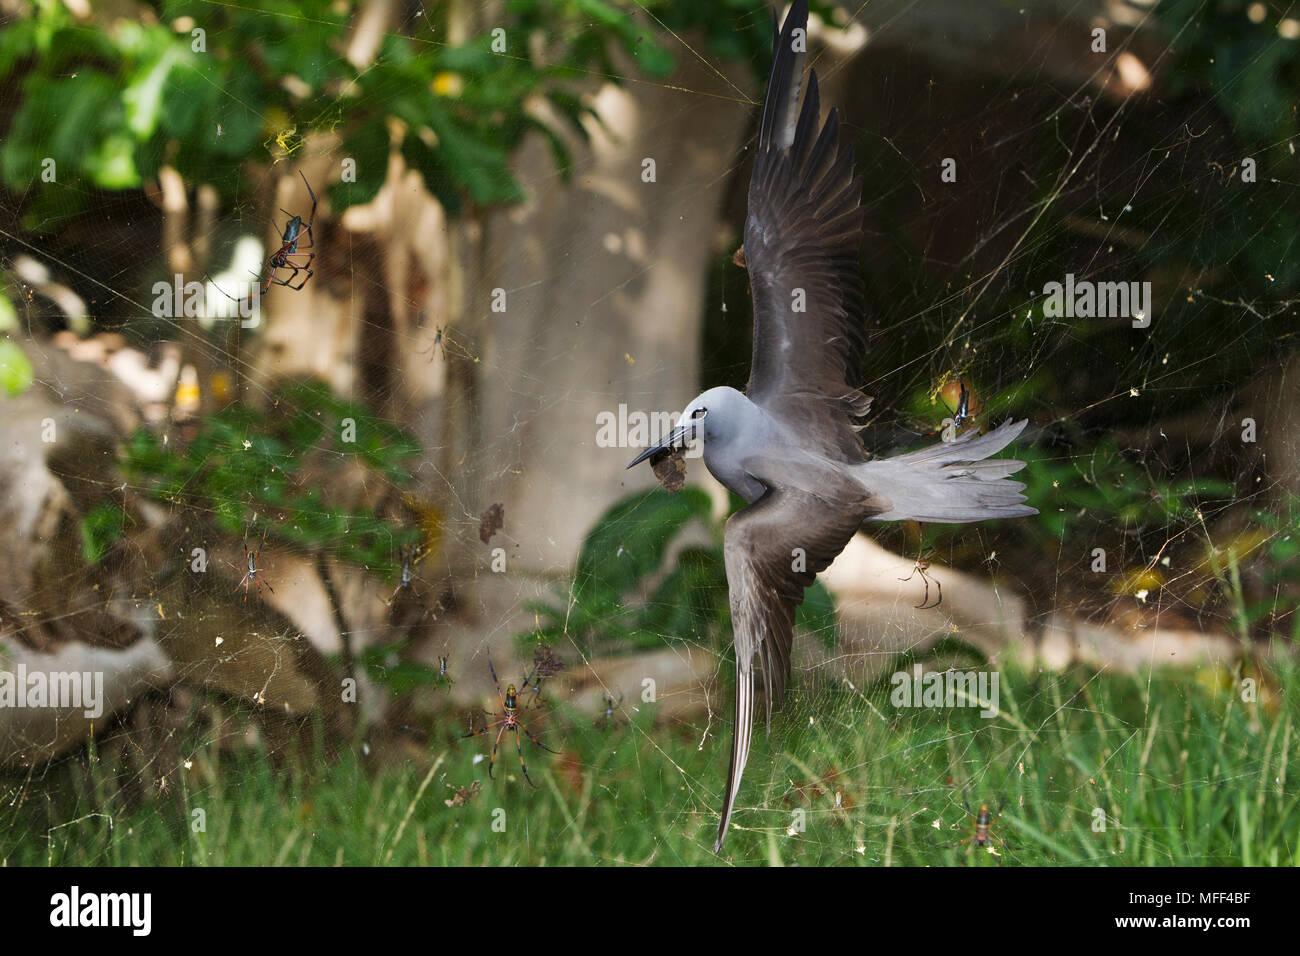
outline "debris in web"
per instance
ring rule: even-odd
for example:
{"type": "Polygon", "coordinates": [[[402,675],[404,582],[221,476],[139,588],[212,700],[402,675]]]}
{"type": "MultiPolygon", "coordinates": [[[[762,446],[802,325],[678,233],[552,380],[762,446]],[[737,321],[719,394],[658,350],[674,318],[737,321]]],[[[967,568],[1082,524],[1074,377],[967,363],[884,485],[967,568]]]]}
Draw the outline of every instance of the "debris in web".
{"type": "Polygon", "coordinates": [[[684,446],[657,452],[649,459],[655,476],[666,490],[673,493],[677,492],[684,486],[686,471],[684,446]]]}
{"type": "Polygon", "coordinates": [[[484,544],[488,544],[495,533],[503,527],[504,521],[504,509],[502,503],[494,503],[485,510],[481,516],[479,535],[480,539],[484,544]]]}
{"type": "Polygon", "coordinates": [[[481,792],[481,784],[479,780],[475,780],[467,787],[456,787],[449,783],[445,785],[454,792],[452,798],[444,800],[445,805],[449,808],[465,806],[471,800],[481,792]]]}
{"type": "Polygon", "coordinates": [[[538,679],[553,676],[566,668],[564,661],[554,656],[552,646],[542,643],[536,648],[533,661],[533,674],[538,679]]]}

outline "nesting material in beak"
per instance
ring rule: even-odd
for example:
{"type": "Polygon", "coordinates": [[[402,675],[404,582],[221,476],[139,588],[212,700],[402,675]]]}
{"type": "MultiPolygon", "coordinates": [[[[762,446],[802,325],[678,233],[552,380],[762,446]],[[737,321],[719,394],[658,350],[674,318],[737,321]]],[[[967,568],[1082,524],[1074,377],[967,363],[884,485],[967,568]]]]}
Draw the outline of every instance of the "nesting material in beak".
{"type": "Polygon", "coordinates": [[[664,488],[670,492],[675,493],[684,486],[686,474],[685,456],[686,448],[680,445],[675,447],[661,449],[650,456],[650,461],[653,472],[664,488]]]}

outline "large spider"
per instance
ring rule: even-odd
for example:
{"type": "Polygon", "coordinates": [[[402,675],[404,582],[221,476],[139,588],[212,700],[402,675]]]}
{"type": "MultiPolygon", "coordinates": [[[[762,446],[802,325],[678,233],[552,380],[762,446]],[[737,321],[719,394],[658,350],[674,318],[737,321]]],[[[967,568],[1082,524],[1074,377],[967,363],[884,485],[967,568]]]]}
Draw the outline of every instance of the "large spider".
{"type": "Polygon", "coordinates": [[[256,550],[250,551],[247,547],[247,531],[243,541],[246,564],[246,570],[228,562],[236,571],[244,570],[243,577],[233,590],[237,592],[242,587],[244,591],[244,599],[246,603],[250,583],[255,584],[260,599],[263,585],[274,594],[273,586],[262,576],[265,569],[257,567],[258,558],[265,545],[267,530],[265,528],[261,542],[256,550]]]}
{"type": "MultiPolygon", "coordinates": [[[[489,667],[502,707],[502,713],[487,712],[489,716],[501,718],[463,736],[464,740],[487,732],[494,727],[500,726],[492,751],[489,766],[489,777],[493,778],[494,765],[501,737],[506,730],[515,730],[516,746],[524,777],[530,786],[537,787],[528,775],[519,738],[520,731],[535,745],[542,749],[554,754],[559,753],[544,745],[519,721],[519,711],[518,692],[515,684],[509,684],[503,695],[494,669],[489,658],[489,667]]],[[[525,688],[533,676],[531,672],[524,682],[525,688]]]]}
{"type": "Polygon", "coordinates": [[[930,566],[929,562],[923,559],[923,550],[918,552],[918,556],[912,571],[907,577],[897,579],[904,582],[908,581],[914,576],[919,573],[925,585],[925,590],[922,602],[914,607],[918,609],[935,609],[942,603],[942,584],[935,578],[930,577],[927,573],[930,566]],[[929,588],[931,581],[935,584],[938,592],[936,601],[933,605],[929,604],[928,596],[929,588]]]}
{"type": "MultiPolygon", "coordinates": [[[[315,257],[315,252],[300,251],[300,243],[307,241],[306,249],[314,249],[314,236],[312,229],[318,200],[301,170],[300,174],[312,201],[311,211],[305,222],[302,217],[290,213],[282,207],[280,211],[290,217],[281,235],[282,244],[266,261],[260,274],[255,274],[261,285],[261,295],[265,295],[273,284],[299,291],[314,274],[310,266],[315,257]],[[292,272],[286,279],[276,275],[279,269],[288,269],[292,272]],[[306,273],[297,286],[292,284],[300,273],[306,273]],[[305,258],[301,265],[292,260],[305,258]]],[[[250,291],[248,298],[252,298],[254,292],[250,291]]],[[[229,298],[234,299],[222,290],[229,298]]]]}

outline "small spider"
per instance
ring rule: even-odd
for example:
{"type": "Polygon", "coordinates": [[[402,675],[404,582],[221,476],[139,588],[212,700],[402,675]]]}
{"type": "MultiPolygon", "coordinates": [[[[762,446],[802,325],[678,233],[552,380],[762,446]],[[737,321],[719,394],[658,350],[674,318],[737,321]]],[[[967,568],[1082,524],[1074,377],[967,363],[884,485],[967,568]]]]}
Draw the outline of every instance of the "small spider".
{"type": "Polygon", "coordinates": [[[621,689],[617,693],[617,698],[613,697],[608,694],[604,695],[604,700],[605,708],[602,716],[597,719],[596,725],[598,729],[605,730],[609,729],[617,724],[617,719],[615,715],[615,709],[623,704],[623,695],[621,689]]]}
{"type": "Polygon", "coordinates": [[[442,327],[437,327],[433,341],[428,348],[416,353],[422,356],[427,354],[432,362],[436,350],[441,351],[444,362],[446,359],[446,351],[444,343],[444,331],[442,327]]]}
{"type": "Polygon", "coordinates": [[[971,836],[957,844],[958,847],[965,845],[966,849],[963,855],[963,860],[969,857],[970,852],[976,847],[986,848],[997,857],[1001,866],[1001,856],[992,849],[995,842],[1005,849],[1011,850],[1002,840],[991,833],[993,823],[1004,807],[1006,800],[1004,796],[996,812],[992,811],[988,802],[982,802],[977,813],[972,812],[963,793],[963,805],[971,819],[973,832],[971,836]]]}
{"type": "Polygon", "coordinates": [[[263,585],[274,594],[274,589],[263,576],[264,568],[257,567],[257,562],[265,544],[268,529],[264,529],[261,542],[256,550],[250,551],[247,547],[247,530],[244,537],[243,546],[246,563],[246,570],[232,564],[230,566],[237,571],[244,571],[243,576],[233,591],[237,592],[243,587],[245,603],[248,595],[250,582],[256,586],[259,598],[261,598],[263,585]]]}
{"type": "MultiPolygon", "coordinates": [[[[502,713],[487,712],[489,716],[500,718],[471,733],[464,735],[462,739],[467,739],[486,733],[494,727],[500,726],[492,751],[489,766],[489,777],[493,778],[494,765],[501,737],[508,730],[514,730],[516,738],[516,746],[524,778],[530,786],[537,787],[528,775],[519,738],[521,731],[535,746],[554,754],[559,753],[547,747],[520,722],[519,717],[520,708],[517,688],[512,682],[503,694],[497,676],[489,658],[489,667],[502,707],[502,713]]],[[[532,673],[524,681],[525,687],[533,677],[532,673]]]]}
{"type": "MultiPolygon", "coordinates": [[[[312,201],[311,211],[306,220],[283,209],[279,210],[290,217],[281,234],[282,245],[267,259],[260,274],[254,274],[261,285],[261,295],[266,295],[272,285],[282,286],[299,292],[314,274],[310,266],[316,254],[305,249],[314,249],[314,236],[312,229],[318,203],[314,193],[300,169],[300,174],[312,201]],[[282,269],[292,270],[288,278],[280,278],[276,273],[282,269]],[[292,284],[300,273],[306,273],[297,286],[292,284]],[[300,252],[300,244],[304,242],[309,242],[300,252]],[[292,260],[305,259],[300,265],[292,260]]],[[[221,290],[232,301],[240,301],[221,290]]],[[[248,300],[253,297],[254,292],[250,289],[248,300]]]]}
{"type": "MultiPolygon", "coordinates": [[[[983,404],[971,411],[970,404],[973,393],[968,388],[963,377],[958,376],[957,382],[958,388],[957,405],[955,410],[946,399],[942,399],[945,408],[952,413],[950,417],[944,418],[939,427],[924,433],[905,428],[903,430],[918,437],[926,438],[939,434],[943,441],[949,443],[956,440],[964,425],[970,422],[984,410],[983,404]]],[[[947,390],[951,383],[951,379],[945,379],[943,384],[938,388],[940,392],[947,390]]]]}
{"type": "Polygon", "coordinates": [[[535,650],[532,671],[529,676],[524,682],[524,690],[528,691],[531,680],[534,701],[540,698],[540,684],[543,678],[553,676],[566,667],[566,663],[555,657],[550,645],[541,642],[535,650]]]}
{"type": "Polygon", "coordinates": [[[964,424],[971,420],[983,411],[983,403],[975,412],[970,410],[970,403],[971,393],[967,388],[964,378],[959,376],[958,380],[959,390],[958,403],[952,421],[952,431],[954,436],[959,434],[964,424]]]}
{"type": "Polygon", "coordinates": [[[413,573],[413,568],[428,553],[422,543],[411,546],[403,545],[399,552],[402,564],[400,582],[390,598],[384,603],[390,608],[401,591],[408,589],[415,598],[419,600],[419,593],[413,582],[418,579],[413,573]]]}
{"type": "Polygon", "coordinates": [[[931,578],[927,573],[931,563],[923,559],[923,549],[918,552],[918,557],[911,573],[906,577],[897,578],[903,582],[909,581],[914,576],[919,573],[925,585],[925,590],[922,602],[914,607],[918,609],[935,609],[942,603],[942,590],[941,583],[935,578],[931,578]],[[936,601],[933,605],[929,605],[928,598],[929,587],[931,582],[935,584],[938,592],[936,601]]]}

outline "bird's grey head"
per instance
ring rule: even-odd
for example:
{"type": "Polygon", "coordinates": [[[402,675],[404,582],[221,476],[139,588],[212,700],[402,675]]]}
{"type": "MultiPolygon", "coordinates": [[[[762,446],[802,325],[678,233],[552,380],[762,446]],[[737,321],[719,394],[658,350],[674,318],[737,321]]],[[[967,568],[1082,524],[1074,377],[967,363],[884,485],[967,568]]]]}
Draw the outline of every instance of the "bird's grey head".
{"type": "Polygon", "coordinates": [[[707,451],[710,444],[726,444],[736,432],[748,401],[740,392],[728,387],[715,387],[704,392],[690,402],[679,417],[676,426],[657,444],[647,449],[629,464],[630,468],[659,452],[698,440],[703,442],[707,451]]]}
{"type": "Polygon", "coordinates": [[[687,440],[696,439],[717,444],[726,443],[735,433],[747,402],[743,394],[732,388],[723,386],[709,389],[691,401],[683,411],[678,421],[679,427],[685,426],[687,440]]]}

